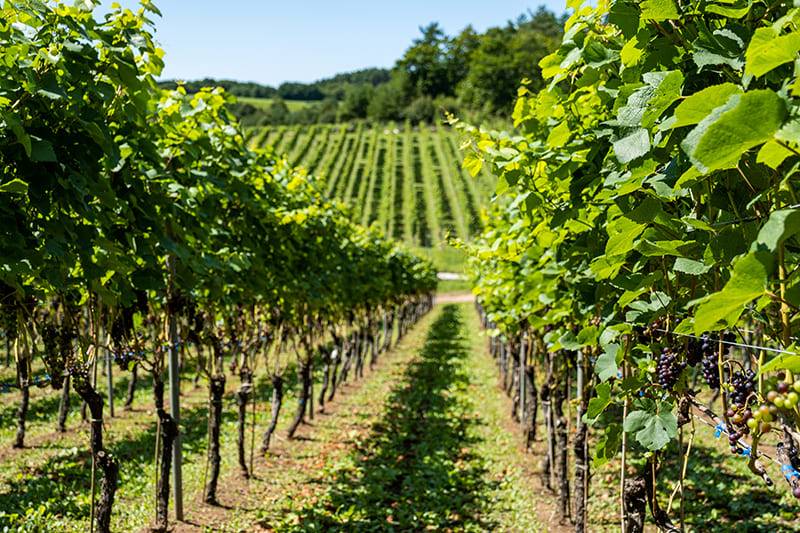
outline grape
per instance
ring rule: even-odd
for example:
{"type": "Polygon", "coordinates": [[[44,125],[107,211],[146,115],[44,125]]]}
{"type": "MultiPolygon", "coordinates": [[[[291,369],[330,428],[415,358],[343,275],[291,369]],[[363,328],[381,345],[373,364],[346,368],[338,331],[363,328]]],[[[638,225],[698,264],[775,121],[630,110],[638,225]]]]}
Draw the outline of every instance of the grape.
{"type": "Polygon", "coordinates": [[[790,391],[786,396],[784,403],[787,408],[792,409],[800,403],[800,395],[793,391],[790,391]]]}
{"type": "Polygon", "coordinates": [[[755,380],[756,376],[755,372],[751,370],[744,371],[746,372],[738,371],[734,372],[730,379],[730,383],[734,389],[729,396],[733,405],[738,409],[742,409],[746,406],[748,398],[755,392],[755,380]]]}
{"type": "Polygon", "coordinates": [[[46,365],[50,373],[50,382],[54,390],[62,389],[63,381],[63,374],[66,363],[66,358],[62,357],[58,342],[59,338],[58,328],[51,324],[45,324],[42,328],[42,335],[44,346],[44,353],[43,357],[46,365]]]}
{"type": "Polygon", "coordinates": [[[687,361],[689,365],[693,367],[697,365],[701,361],[703,357],[703,353],[702,344],[699,339],[691,339],[687,345],[687,361]]]}
{"type": "Polygon", "coordinates": [[[800,487],[795,487],[793,490],[793,495],[795,498],[800,499],[800,487]]]}
{"type": "Polygon", "coordinates": [[[668,390],[672,391],[686,365],[686,362],[678,360],[671,347],[665,347],[661,355],[657,367],[658,381],[661,386],[668,390]]]}
{"type": "Polygon", "coordinates": [[[640,332],[644,337],[649,339],[654,340],[661,336],[662,332],[659,330],[663,330],[664,327],[665,317],[659,317],[654,320],[651,324],[643,328],[640,332]]]}
{"type": "Polygon", "coordinates": [[[779,396],[778,392],[774,390],[770,390],[767,394],[766,397],[767,401],[771,403],[775,403],[774,402],[778,397],[779,396]]]}
{"type": "MultiPolygon", "coordinates": [[[[735,333],[731,332],[727,332],[722,335],[722,340],[727,343],[732,343],[736,341],[736,337],[735,333]]],[[[729,355],[730,346],[727,344],[723,344],[722,351],[723,355],[729,355]]]]}
{"type": "Polygon", "coordinates": [[[719,372],[718,368],[719,356],[716,352],[713,352],[709,355],[707,355],[703,358],[702,363],[703,378],[711,389],[717,389],[720,387],[719,372]]]}
{"type": "Polygon", "coordinates": [[[729,432],[729,442],[732,448],[732,453],[739,453],[739,441],[743,435],[748,434],[751,429],[755,429],[757,422],[751,422],[752,412],[748,407],[748,402],[755,391],[755,381],[756,374],[751,369],[744,372],[738,370],[732,374],[728,383],[729,391],[730,407],[726,413],[730,422],[732,423],[734,430],[729,432]]]}

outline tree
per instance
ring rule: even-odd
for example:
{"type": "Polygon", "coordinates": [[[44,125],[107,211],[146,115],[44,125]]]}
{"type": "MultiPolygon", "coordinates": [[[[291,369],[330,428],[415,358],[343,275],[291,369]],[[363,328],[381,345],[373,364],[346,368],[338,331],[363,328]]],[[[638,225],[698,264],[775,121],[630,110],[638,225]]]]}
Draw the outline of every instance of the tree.
{"type": "Polygon", "coordinates": [[[450,40],[435,21],[425,27],[419,27],[423,37],[414,40],[413,44],[396,64],[396,68],[404,71],[408,74],[406,92],[408,96],[416,96],[425,95],[434,97],[440,95],[453,95],[455,86],[453,77],[452,66],[449,55],[450,49],[450,40]]]}
{"type": "Polygon", "coordinates": [[[381,85],[376,88],[375,93],[368,106],[367,112],[369,117],[376,120],[397,120],[401,115],[406,102],[401,88],[398,84],[389,82],[381,85]]]}
{"type": "Polygon", "coordinates": [[[365,118],[367,115],[367,111],[374,94],[374,90],[371,85],[363,84],[361,85],[354,85],[348,86],[345,92],[345,97],[340,107],[341,110],[340,115],[340,120],[348,120],[356,118],[365,118]]]}
{"type": "Polygon", "coordinates": [[[286,124],[289,122],[290,112],[288,107],[284,100],[278,98],[273,101],[267,110],[266,115],[267,113],[266,123],[271,124],[286,124]]]}
{"type": "Polygon", "coordinates": [[[536,92],[544,86],[538,62],[558,47],[561,27],[552,13],[541,7],[531,20],[521,17],[516,24],[510,23],[504,28],[490,28],[482,38],[479,45],[470,56],[470,69],[458,91],[459,98],[467,105],[474,108],[480,108],[487,112],[509,114],[516,99],[517,91],[522,79],[530,80],[529,88],[536,92]]]}

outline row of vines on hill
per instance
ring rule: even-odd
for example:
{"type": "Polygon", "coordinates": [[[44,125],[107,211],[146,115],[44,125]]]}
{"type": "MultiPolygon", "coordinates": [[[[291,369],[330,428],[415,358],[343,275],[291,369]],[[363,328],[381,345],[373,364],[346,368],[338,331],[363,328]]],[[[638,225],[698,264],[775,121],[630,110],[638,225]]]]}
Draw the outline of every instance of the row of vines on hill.
{"type": "MultiPolygon", "coordinates": [[[[296,348],[301,399],[290,435],[309,408],[312,361],[323,359],[325,378],[335,383],[339,363],[345,376],[352,363],[359,372],[368,353],[374,358],[397,324],[401,333],[428,308],[436,282],[432,265],[379,234],[352,224],[339,207],[325,200],[314,180],[303,171],[294,170],[269,151],[247,149],[225,106],[231,98],[215,89],[188,96],[182,90],[158,91],[154,78],[161,73],[163,52],[154,46],[147,14],[159,11],[145,0],[137,14],[117,7],[103,20],[95,19],[91,1],[74,5],[6,0],[0,13],[0,200],[2,267],[0,274],[0,317],[5,335],[13,344],[21,398],[16,446],[23,446],[28,395],[35,363],[43,364],[48,376],[39,382],[68,391],[70,383],[88,407],[92,461],[100,475],[100,500],[90,519],[96,531],[109,531],[120,463],[103,442],[104,405],[89,369],[109,349],[123,369],[149,372],[160,431],[157,529],[166,530],[173,445],[180,445],[177,394],[170,394],[171,412],[164,407],[167,359],[172,373],[179,346],[189,345],[183,357],[205,379],[209,392],[209,475],[204,499],[213,504],[219,473],[219,431],[227,368],[241,378],[238,399],[240,423],[252,392],[253,369],[271,344],[291,339],[296,348]],[[332,345],[339,349],[334,363],[332,345]]],[[[276,361],[270,369],[279,410],[282,366],[276,361]]],[[[247,473],[242,444],[239,440],[240,467],[247,473]]],[[[264,434],[265,449],[274,425],[264,434]]]]}
{"type": "Polygon", "coordinates": [[[556,471],[561,514],[568,512],[567,439],[563,401],[573,394],[578,410],[573,443],[575,531],[585,531],[589,469],[620,458],[620,527],[625,532],[643,531],[647,503],[655,524],[664,532],[678,529],[655,495],[659,471],[666,462],[679,462],[679,479],[672,479],[683,503],[684,479],[692,442],[709,434],[694,430],[694,419],[706,422],[728,438],[732,454],[744,457],[757,482],[771,485],[784,476],[787,489],[799,498],[800,354],[795,336],[800,316],[800,57],[800,8],[788,1],[601,1],[590,7],[576,0],[560,48],[539,64],[549,87],[535,95],[522,87],[513,115],[519,136],[475,131],[463,165],[474,174],[485,164],[498,176],[497,199],[481,239],[471,249],[475,291],[493,336],[492,350],[507,373],[507,388],[525,392],[516,394],[529,436],[535,431],[536,407],[542,405],[548,438],[544,472],[556,471]],[[587,444],[588,425],[601,433],[591,452],[587,444]],[[714,393],[709,409],[700,399],[714,393]],[[637,473],[627,471],[631,464],[641,465],[637,473]]]}
{"type": "Polygon", "coordinates": [[[468,241],[481,230],[480,213],[495,181],[485,172],[482,180],[472,180],[460,164],[460,135],[446,126],[433,127],[423,124],[414,129],[408,121],[400,127],[394,123],[370,127],[362,120],[352,125],[278,126],[250,132],[250,144],[257,147],[270,146],[294,165],[302,166],[311,173],[319,173],[327,178],[327,195],[352,206],[362,225],[374,224],[392,238],[403,239],[422,246],[435,246],[449,236],[468,241]]]}

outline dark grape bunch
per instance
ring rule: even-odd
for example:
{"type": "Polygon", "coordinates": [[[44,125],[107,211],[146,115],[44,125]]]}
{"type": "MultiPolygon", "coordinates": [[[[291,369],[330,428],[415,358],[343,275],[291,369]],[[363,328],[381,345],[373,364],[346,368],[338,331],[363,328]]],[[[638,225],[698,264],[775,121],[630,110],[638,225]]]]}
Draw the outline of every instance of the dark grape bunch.
{"type": "Polygon", "coordinates": [[[657,372],[659,384],[667,390],[672,391],[682,372],[686,367],[686,362],[678,359],[675,352],[673,352],[673,348],[665,347],[662,352],[657,367],[657,372]]]}
{"type": "Polygon", "coordinates": [[[44,346],[44,354],[43,358],[50,374],[50,382],[53,389],[57,390],[61,389],[63,382],[63,374],[66,364],[66,358],[62,356],[59,344],[60,334],[57,327],[49,323],[42,326],[42,335],[44,346]]]}
{"type": "Polygon", "coordinates": [[[114,357],[114,360],[118,366],[122,370],[129,370],[130,364],[135,358],[131,347],[127,345],[121,345],[112,349],[112,353],[114,357]]]}
{"type": "Polygon", "coordinates": [[[661,337],[665,324],[665,317],[658,317],[651,323],[640,330],[640,334],[647,339],[654,341],[661,337]]]}
{"type": "MultiPolygon", "coordinates": [[[[731,453],[736,454],[740,454],[742,449],[741,447],[740,440],[744,435],[749,434],[750,430],[744,419],[745,415],[749,421],[753,414],[749,411],[745,411],[742,415],[736,414],[733,416],[738,416],[743,421],[738,424],[734,423],[736,429],[732,429],[730,425],[728,427],[729,444],[731,447],[731,453]]],[[[730,414],[733,411],[729,411],[730,414]]]]}
{"type": "Polygon", "coordinates": [[[740,453],[740,448],[739,441],[743,435],[749,434],[752,424],[748,422],[753,418],[753,413],[749,406],[750,400],[756,397],[754,395],[756,389],[755,384],[756,373],[750,369],[743,372],[738,370],[732,374],[728,384],[729,388],[729,393],[730,407],[727,413],[728,418],[733,426],[733,430],[729,429],[729,441],[732,453],[740,453]]]}
{"type": "Polygon", "coordinates": [[[719,371],[718,367],[719,361],[719,355],[717,349],[717,342],[706,334],[700,335],[700,349],[703,355],[702,364],[702,375],[708,386],[712,389],[718,389],[720,386],[719,371]]]}
{"type": "Polygon", "coordinates": [[[0,307],[0,324],[9,342],[13,342],[18,336],[17,311],[15,306],[6,304],[2,304],[0,307]]]}
{"type": "Polygon", "coordinates": [[[688,341],[686,350],[687,356],[687,361],[688,365],[694,367],[701,362],[704,356],[703,348],[703,344],[700,339],[693,338],[688,341]]]}
{"type": "Polygon", "coordinates": [[[89,375],[88,366],[81,361],[71,356],[68,360],[67,368],[70,375],[77,386],[82,383],[85,384],[90,382],[89,375]]]}
{"type": "Polygon", "coordinates": [[[734,372],[730,380],[730,384],[734,389],[728,394],[732,405],[735,409],[743,409],[748,404],[748,399],[755,391],[755,383],[756,373],[752,370],[746,370],[745,372],[739,371],[734,372]]]}

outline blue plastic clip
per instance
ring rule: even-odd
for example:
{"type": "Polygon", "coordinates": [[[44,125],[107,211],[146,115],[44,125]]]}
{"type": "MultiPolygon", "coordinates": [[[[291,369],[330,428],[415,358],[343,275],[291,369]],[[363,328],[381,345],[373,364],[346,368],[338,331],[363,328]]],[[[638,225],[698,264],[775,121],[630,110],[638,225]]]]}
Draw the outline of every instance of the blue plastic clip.
{"type": "Polygon", "coordinates": [[[800,473],[796,470],[790,465],[786,464],[787,465],[783,465],[781,469],[785,476],[787,480],[787,481],[792,477],[796,477],[800,478],[800,473]]]}
{"type": "Polygon", "coordinates": [[[741,455],[745,457],[751,457],[751,450],[750,446],[746,446],[741,452],[741,455]]]}
{"type": "Polygon", "coordinates": [[[721,423],[715,427],[715,438],[719,438],[721,434],[725,432],[727,428],[726,427],[724,423],[721,423]]]}

